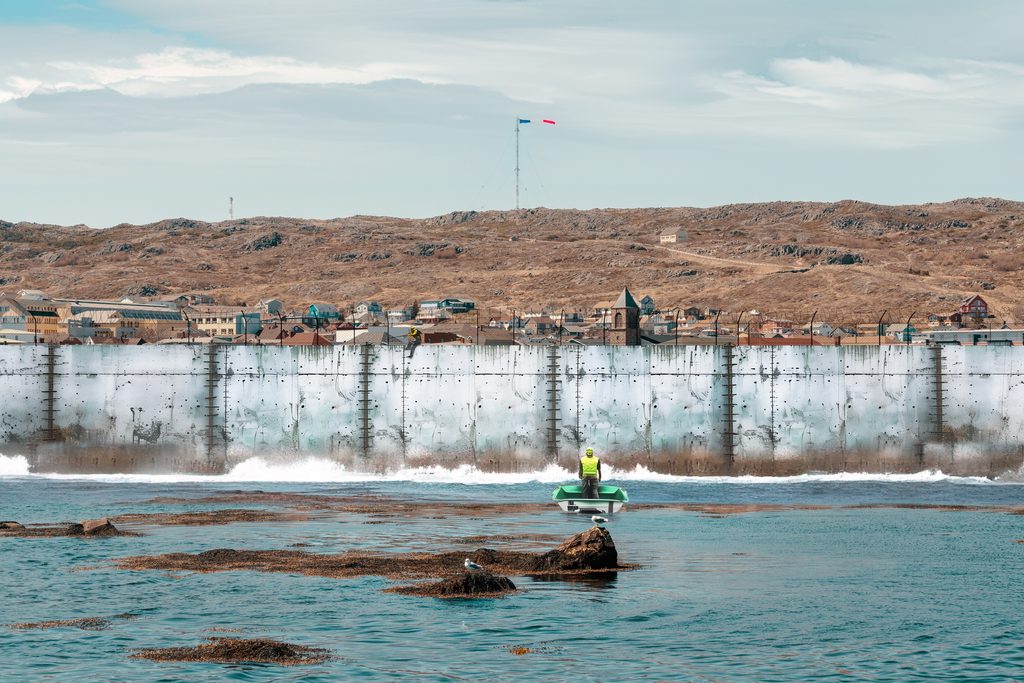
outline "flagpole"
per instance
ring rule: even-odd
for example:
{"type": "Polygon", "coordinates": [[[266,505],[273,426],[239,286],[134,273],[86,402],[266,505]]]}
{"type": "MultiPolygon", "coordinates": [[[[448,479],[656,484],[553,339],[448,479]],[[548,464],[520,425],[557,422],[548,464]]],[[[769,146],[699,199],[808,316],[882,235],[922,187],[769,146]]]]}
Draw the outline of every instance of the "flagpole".
{"type": "Polygon", "coordinates": [[[516,193],[516,200],[515,207],[518,211],[520,207],[519,176],[520,172],[519,163],[519,138],[520,126],[519,128],[520,117],[517,115],[516,120],[515,130],[516,150],[515,177],[516,193]]]}

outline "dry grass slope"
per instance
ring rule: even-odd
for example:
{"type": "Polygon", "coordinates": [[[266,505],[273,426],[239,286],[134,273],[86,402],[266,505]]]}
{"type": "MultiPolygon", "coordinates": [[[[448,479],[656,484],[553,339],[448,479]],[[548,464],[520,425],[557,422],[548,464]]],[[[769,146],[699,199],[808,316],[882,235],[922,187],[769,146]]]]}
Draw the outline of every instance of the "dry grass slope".
{"type": "Polygon", "coordinates": [[[119,297],[127,294],[162,295],[190,291],[212,292],[223,303],[253,303],[260,297],[277,297],[294,307],[313,301],[345,303],[372,298],[392,307],[430,296],[463,296],[486,307],[536,308],[544,304],[578,310],[612,299],[625,283],[638,295],[651,294],[660,306],[714,306],[736,311],[754,308],[804,321],[817,309],[818,319],[845,322],[873,320],[886,308],[894,321],[915,312],[951,312],[963,296],[982,292],[1000,319],[1024,322],[1024,259],[1024,204],[996,199],[964,199],[938,204],[883,206],[851,201],[832,203],[782,202],[732,205],[705,209],[681,208],[459,212],[423,220],[363,216],[326,220],[260,217],[213,223],[178,218],[140,226],[124,224],[105,229],[0,222],[0,290],[41,289],[49,293],[83,297],[119,297]],[[677,245],[658,245],[659,233],[684,227],[690,239],[677,245]]]}

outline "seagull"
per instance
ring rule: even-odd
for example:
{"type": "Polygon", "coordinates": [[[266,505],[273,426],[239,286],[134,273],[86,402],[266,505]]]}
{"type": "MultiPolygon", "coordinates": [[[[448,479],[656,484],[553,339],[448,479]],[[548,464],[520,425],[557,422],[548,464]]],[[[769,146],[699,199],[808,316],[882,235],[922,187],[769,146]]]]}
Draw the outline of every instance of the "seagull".
{"type": "Polygon", "coordinates": [[[603,524],[607,523],[608,519],[602,516],[596,515],[592,515],[591,520],[600,528],[603,524]]]}
{"type": "Polygon", "coordinates": [[[483,570],[483,567],[467,558],[464,561],[464,567],[469,571],[478,571],[483,570]]]}

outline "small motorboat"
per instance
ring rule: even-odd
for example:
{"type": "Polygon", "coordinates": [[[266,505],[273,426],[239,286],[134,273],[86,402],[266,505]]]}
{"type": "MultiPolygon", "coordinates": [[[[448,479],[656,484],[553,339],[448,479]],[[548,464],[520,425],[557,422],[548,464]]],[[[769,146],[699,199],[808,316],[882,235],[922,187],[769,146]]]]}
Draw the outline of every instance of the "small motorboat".
{"type": "Polygon", "coordinates": [[[584,498],[581,484],[560,486],[552,493],[552,499],[557,502],[563,511],[573,513],[585,513],[589,514],[618,512],[629,499],[625,489],[610,485],[598,485],[598,498],[594,499],[584,498]]]}

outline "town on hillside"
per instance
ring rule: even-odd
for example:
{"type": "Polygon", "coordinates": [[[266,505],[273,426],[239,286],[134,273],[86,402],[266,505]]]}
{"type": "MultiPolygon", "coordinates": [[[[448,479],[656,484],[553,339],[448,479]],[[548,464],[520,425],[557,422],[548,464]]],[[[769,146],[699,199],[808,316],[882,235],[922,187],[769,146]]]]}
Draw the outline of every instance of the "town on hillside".
{"type": "Polygon", "coordinates": [[[935,312],[895,322],[885,317],[853,324],[822,320],[793,320],[768,316],[756,310],[733,312],[708,307],[658,306],[651,296],[635,297],[626,286],[615,300],[598,303],[585,311],[556,310],[537,304],[520,309],[482,310],[472,301],[453,297],[418,301],[407,307],[386,309],[377,301],[362,301],[348,306],[317,301],[290,310],[278,299],[261,300],[255,305],[227,305],[204,293],[187,293],[167,298],[127,297],[117,301],[74,299],[47,295],[37,290],[25,290],[9,295],[0,291],[0,344],[227,344],[300,346],[359,345],[414,346],[421,344],[454,344],[488,346],[539,345],[858,345],[913,344],[1024,345],[1024,329],[1012,329],[996,320],[983,297],[976,294],[963,300],[956,310],[935,312]]]}

